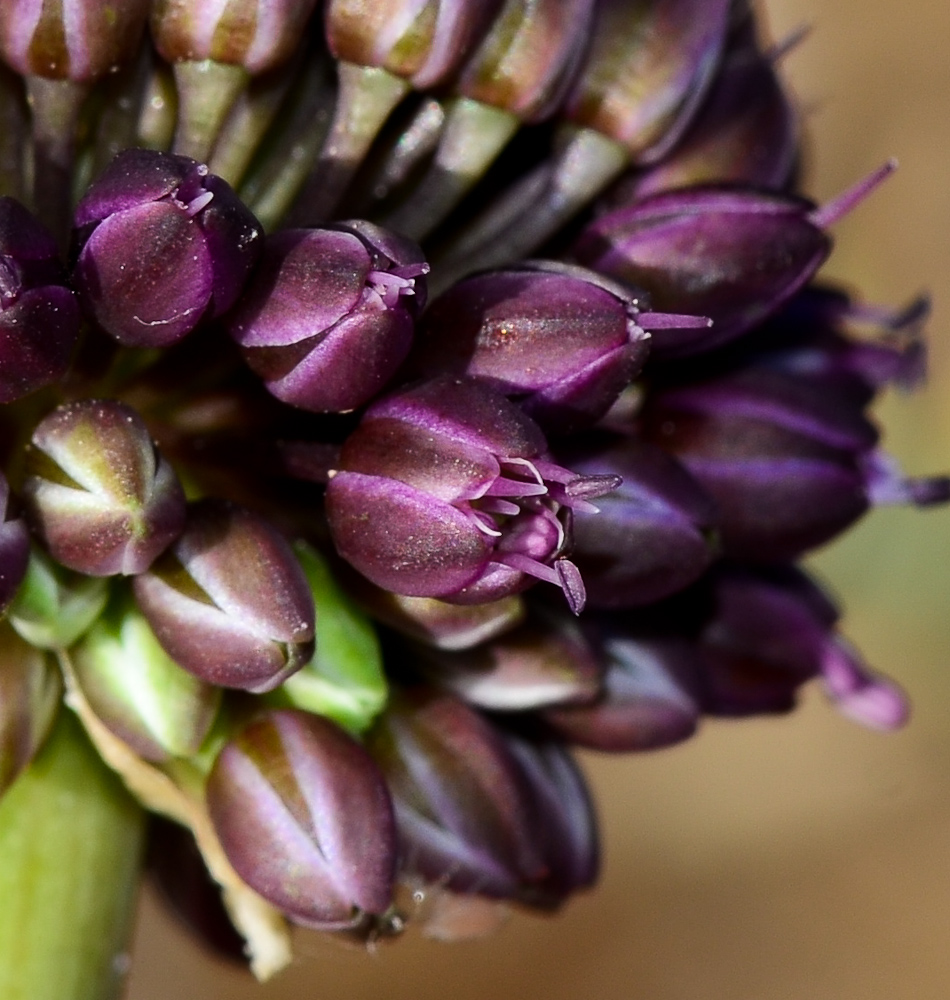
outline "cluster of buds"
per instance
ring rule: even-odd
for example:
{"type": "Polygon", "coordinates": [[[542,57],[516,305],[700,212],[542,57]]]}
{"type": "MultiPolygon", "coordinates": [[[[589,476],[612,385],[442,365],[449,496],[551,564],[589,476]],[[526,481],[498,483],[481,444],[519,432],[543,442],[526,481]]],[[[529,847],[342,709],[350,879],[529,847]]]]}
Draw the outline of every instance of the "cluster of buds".
{"type": "Polygon", "coordinates": [[[0,80],[0,107],[11,138],[0,137],[0,760],[0,794],[29,763],[53,725],[62,693],[141,801],[191,825],[204,862],[164,865],[161,852],[194,850],[165,830],[152,869],[173,903],[212,944],[232,939],[193,917],[216,877],[259,974],[280,919],[367,938],[396,934],[408,919],[404,889],[437,884],[451,907],[474,897],[549,910],[596,880],[599,850],[592,800],[569,747],[615,752],[651,750],[692,736],[701,718],[790,711],[802,684],[817,678],[844,714],[880,730],[899,726],[908,710],[899,688],[871,672],[836,630],[837,610],[795,562],[880,503],[936,504],[950,499],[950,479],[904,477],[881,447],[867,408],[881,388],[920,381],[922,303],[891,315],[812,282],[833,244],[827,229],[890,172],[890,164],[820,207],[793,189],[797,118],[743,0],[470,0],[302,3],[171,1],[149,4],[64,0],[57,4],[8,3],[0,16],[0,55],[27,78],[28,94],[0,80]],[[29,158],[18,152],[16,123],[32,131],[29,158]],[[247,898],[270,919],[243,920],[247,898]]]}

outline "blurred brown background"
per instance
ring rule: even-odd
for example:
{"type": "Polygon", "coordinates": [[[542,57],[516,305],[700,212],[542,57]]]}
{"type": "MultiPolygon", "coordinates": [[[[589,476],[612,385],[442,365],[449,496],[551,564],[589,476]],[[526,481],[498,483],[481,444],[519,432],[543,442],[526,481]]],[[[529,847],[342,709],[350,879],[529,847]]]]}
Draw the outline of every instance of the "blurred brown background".
{"type": "MultiPolygon", "coordinates": [[[[890,736],[866,732],[834,713],[818,692],[810,692],[799,712],[784,719],[706,725],[698,738],[678,749],[632,759],[583,759],[602,812],[605,865],[601,886],[552,919],[517,914],[493,938],[466,944],[438,945],[413,934],[372,954],[301,934],[296,966],[265,987],[205,956],[144,897],[135,944],[130,1000],[284,998],[423,1000],[427,997],[632,1000],[729,1000],[947,998],[950,972],[950,509],[926,513],[876,511],[845,539],[814,559],[814,566],[847,606],[845,629],[874,665],[898,678],[912,693],[916,711],[909,728],[890,736]]],[[[924,287],[934,293],[931,384],[915,398],[887,398],[879,410],[890,448],[913,473],[950,468],[950,5],[942,0],[768,0],[763,9],[776,39],[805,22],[815,31],[783,64],[808,116],[807,190],[821,201],[895,154],[902,168],[872,199],[836,228],[837,250],[825,273],[847,280],[873,300],[897,305],[924,287]]]]}

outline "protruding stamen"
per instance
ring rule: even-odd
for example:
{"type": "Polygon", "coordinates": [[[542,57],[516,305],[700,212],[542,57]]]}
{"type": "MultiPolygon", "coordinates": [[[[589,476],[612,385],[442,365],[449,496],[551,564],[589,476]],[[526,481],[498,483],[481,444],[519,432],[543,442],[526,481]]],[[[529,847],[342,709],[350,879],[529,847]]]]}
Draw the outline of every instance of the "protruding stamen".
{"type": "Polygon", "coordinates": [[[894,158],[890,158],[884,164],[833,199],[810,213],[809,218],[814,225],[822,229],[829,227],[842,218],[873,192],[879,185],[897,169],[898,161],[894,158]]]}
{"type": "Polygon", "coordinates": [[[658,312],[644,312],[639,314],[638,323],[646,330],[676,329],[708,328],[713,326],[713,320],[707,317],[684,314],[678,314],[658,312]]]}
{"type": "Polygon", "coordinates": [[[909,705],[902,691],[890,680],[872,674],[860,661],[857,655],[840,636],[828,641],[822,655],[821,670],[827,692],[842,713],[868,727],[881,730],[892,730],[904,725],[909,715],[909,705]]]}
{"type": "Polygon", "coordinates": [[[920,477],[907,477],[903,475],[899,465],[893,457],[881,451],[874,451],[864,458],[862,463],[868,497],[873,506],[908,504],[916,506],[926,506],[947,502],[950,498],[950,476],[920,477]]]}
{"type": "Polygon", "coordinates": [[[545,495],[548,491],[547,487],[540,483],[534,483],[498,477],[486,491],[485,496],[520,497],[545,495]]]}
{"type": "Polygon", "coordinates": [[[774,65],[778,63],[794,50],[811,34],[813,27],[810,23],[803,23],[793,30],[782,39],[773,45],[765,54],[765,59],[774,65]]]}

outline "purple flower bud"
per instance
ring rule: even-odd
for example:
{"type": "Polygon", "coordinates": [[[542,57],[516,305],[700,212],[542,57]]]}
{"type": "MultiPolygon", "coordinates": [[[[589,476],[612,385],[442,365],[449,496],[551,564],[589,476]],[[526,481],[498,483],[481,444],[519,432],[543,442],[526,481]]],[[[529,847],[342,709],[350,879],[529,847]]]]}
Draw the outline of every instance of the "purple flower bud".
{"type": "Polygon", "coordinates": [[[208,778],[207,797],[211,818],[224,850],[235,870],[250,886],[297,923],[328,930],[356,927],[364,914],[383,914],[391,904],[396,852],[396,840],[392,804],[382,775],[367,752],[335,725],[323,718],[296,711],[271,711],[251,723],[223,748],[208,778]]]}
{"type": "Polygon", "coordinates": [[[546,429],[571,430],[599,419],[642,368],[649,350],[649,336],[639,323],[639,303],[629,292],[589,271],[557,263],[540,262],[483,274],[460,281],[435,301],[422,322],[414,367],[430,378],[442,372],[477,377],[520,404],[523,410],[546,429]]]}
{"type": "Polygon", "coordinates": [[[221,700],[221,690],[203,682],[174,663],[162,649],[146,621],[129,599],[117,599],[83,637],[73,651],[73,662],[79,686],[97,718],[146,760],[162,762],[172,757],[189,757],[199,750],[213,723],[221,700]]]}
{"type": "Polygon", "coordinates": [[[472,649],[450,652],[417,647],[410,660],[434,685],[451,691],[470,704],[490,710],[507,711],[529,710],[555,704],[591,701],[600,691],[601,670],[597,659],[574,620],[545,609],[537,609],[522,625],[472,649]]]}
{"type": "Polygon", "coordinates": [[[4,793],[18,775],[30,762],[43,743],[51,727],[61,700],[62,687],[61,676],[53,658],[47,653],[31,646],[22,640],[6,622],[0,622],[0,796],[4,793]]]}
{"type": "Polygon", "coordinates": [[[555,741],[529,741],[509,731],[506,735],[506,748],[516,760],[523,776],[531,804],[530,809],[536,824],[536,832],[542,848],[546,871],[542,879],[522,889],[517,901],[545,909],[557,908],[571,893],[593,886],[599,874],[600,856],[597,823],[591,796],[582,773],[567,750],[555,741]]]}
{"type": "Polygon", "coordinates": [[[823,384],[786,372],[751,367],[705,382],[660,390],[651,395],[640,420],[644,436],[677,457],[719,505],[719,523],[725,553],[756,562],[792,559],[835,536],[876,502],[928,504],[948,499],[950,484],[943,478],[915,480],[903,478],[875,448],[878,433],[849,395],[829,393],[823,384]]]}
{"type": "Polygon", "coordinates": [[[628,0],[601,0],[597,7],[590,54],[578,84],[570,100],[568,114],[573,122],[596,130],[624,145],[636,159],[653,160],[667,150],[691,117],[717,66],[728,23],[729,0],[655,0],[632,7],[628,0]]]}
{"type": "Polygon", "coordinates": [[[257,220],[223,180],[189,157],[131,148],[120,153],[90,187],[77,206],[74,223],[78,256],[73,278],[85,311],[108,333],[127,346],[162,347],[180,340],[206,316],[218,316],[233,305],[260,253],[263,232],[257,220]]]}
{"type": "Polygon", "coordinates": [[[381,767],[393,796],[400,846],[400,866],[404,873],[442,884],[449,889],[499,898],[518,898],[531,886],[543,882],[548,873],[542,830],[543,817],[537,813],[523,773],[500,731],[487,720],[453,696],[414,691],[393,698],[367,739],[368,749],[381,767]]]}
{"type": "Polygon", "coordinates": [[[340,555],[378,586],[411,596],[436,597],[459,603],[483,603],[523,590],[535,577],[559,586],[576,614],[584,605],[583,582],[565,554],[570,544],[570,512],[617,485],[617,476],[580,477],[545,459],[545,441],[538,427],[511,403],[476,381],[443,377],[396,393],[374,404],[343,447],[339,469],[327,489],[327,514],[332,537],[340,555]]]}
{"type": "Polygon", "coordinates": [[[326,7],[325,28],[330,51],[338,59],[364,66],[381,67],[396,75],[410,80],[414,88],[421,90],[436,87],[448,81],[482,38],[496,14],[502,0],[438,0],[434,4],[421,0],[378,0],[369,6],[362,0],[329,0],[326,7]]]}
{"type": "Polygon", "coordinates": [[[65,285],[65,275],[54,239],[34,216],[12,198],[4,197],[0,199],[0,403],[11,402],[59,379],[65,374],[79,334],[80,312],[74,295],[65,285]]]}
{"type": "Polygon", "coordinates": [[[869,404],[880,389],[892,384],[909,391],[920,385],[926,375],[926,347],[920,328],[929,314],[930,303],[926,296],[917,297],[902,308],[894,310],[855,302],[843,290],[810,285],[794,297],[774,316],[746,338],[743,344],[743,363],[786,373],[824,387],[828,392],[848,397],[859,407],[869,404]],[[871,327],[876,335],[874,340],[865,335],[858,339],[848,334],[856,327],[871,327]]]}
{"type": "Polygon", "coordinates": [[[695,733],[702,709],[699,679],[700,660],[692,644],[685,638],[678,636],[653,637],[632,635],[620,620],[611,619],[605,633],[599,636],[599,646],[606,665],[602,696],[591,705],[561,706],[544,710],[542,718],[560,739],[582,747],[609,752],[630,752],[657,749],[683,741],[695,733]]]}
{"type": "Polygon", "coordinates": [[[269,391],[283,401],[311,411],[346,411],[360,406],[378,393],[399,368],[411,347],[415,316],[425,306],[425,275],[429,269],[417,245],[367,222],[353,222],[329,229],[287,230],[267,239],[262,261],[241,302],[226,320],[230,333],[243,348],[248,364],[263,378],[269,391]]]}
{"type": "Polygon", "coordinates": [[[142,573],[177,536],[185,523],[185,499],[174,470],[157,451],[145,423],[132,408],[112,400],[84,400],[61,405],[35,427],[27,455],[23,498],[30,524],[54,559],[71,569],[93,576],[142,573]]]}
{"type": "Polygon", "coordinates": [[[68,0],[49,3],[32,0],[5,0],[0,6],[0,46],[4,59],[22,75],[81,81],[94,80],[115,70],[119,63],[133,55],[139,43],[149,8],[148,0],[68,0]]]}
{"type": "Polygon", "coordinates": [[[206,0],[154,0],[150,17],[151,36],[160,54],[168,62],[212,60],[216,62],[241,66],[255,76],[286,62],[298,44],[316,0],[240,0],[223,4],[206,0]]]}
{"type": "Polygon", "coordinates": [[[719,519],[716,505],[693,477],[681,465],[657,447],[634,438],[597,444],[583,451],[575,445],[566,462],[583,475],[615,475],[623,481],[617,489],[597,500],[598,513],[577,512],[574,521],[574,559],[584,578],[591,606],[602,608],[631,607],[656,601],[677,592],[698,578],[710,566],[715,554],[715,529],[719,519]]]}
{"type": "Polygon", "coordinates": [[[151,571],[134,579],[135,598],[165,651],[183,668],[209,683],[261,692],[271,690],[306,663],[313,653],[315,613],[309,584],[287,541],[264,518],[224,501],[204,500],[190,506],[185,532],[151,571]]]}
{"type": "Polygon", "coordinates": [[[748,191],[698,187],[660,194],[600,217],[588,226],[573,250],[580,263],[647,291],[655,309],[708,316],[714,321],[712,329],[698,333],[694,330],[654,331],[653,352],[664,359],[708,350],[738,337],[766,318],[810,279],[829,254],[831,241],[814,220],[815,206],[802,199],[748,191]]]}
{"type": "Polygon", "coordinates": [[[735,567],[723,570],[712,579],[713,613],[699,636],[698,647],[704,662],[704,710],[713,714],[732,715],[786,711],[794,706],[796,689],[807,679],[821,675],[828,695],[844,714],[871,728],[889,730],[901,726],[907,718],[908,706],[903,694],[890,680],[873,675],[846,641],[836,634],[834,627],[838,616],[834,605],[805,574],[790,565],[752,571],[735,567]]]}
{"type": "Polygon", "coordinates": [[[631,177],[629,184],[624,184],[622,198],[615,200],[617,206],[661,192],[694,185],[718,183],[740,183],[758,188],[782,190],[792,175],[798,153],[799,128],[797,116],[776,72],[773,59],[748,46],[741,46],[726,56],[703,104],[684,136],[669,153],[647,170],[631,177]]]}
{"type": "Polygon", "coordinates": [[[594,4],[593,0],[506,0],[487,35],[462,70],[455,85],[457,92],[470,99],[510,112],[523,122],[537,122],[553,115],[563,101],[580,68],[589,43],[594,4]]]}
{"type": "Polygon", "coordinates": [[[30,554],[29,534],[25,521],[19,517],[12,517],[10,509],[10,493],[6,478],[0,472],[0,617],[4,613],[17,591],[26,573],[30,554]]]}

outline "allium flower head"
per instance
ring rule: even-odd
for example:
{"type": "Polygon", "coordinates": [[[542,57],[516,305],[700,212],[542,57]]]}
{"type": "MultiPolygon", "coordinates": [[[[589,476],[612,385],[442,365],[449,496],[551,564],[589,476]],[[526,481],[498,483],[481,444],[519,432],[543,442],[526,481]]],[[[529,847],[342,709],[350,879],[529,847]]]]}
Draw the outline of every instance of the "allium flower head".
{"type": "Polygon", "coordinates": [[[785,44],[764,45],[745,0],[196,0],[8,0],[0,9],[0,211],[0,890],[0,992],[65,1000],[116,996],[116,962],[126,945],[100,929],[102,915],[132,909],[122,868],[139,864],[142,805],[182,826],[153,829],[150,866],[191,929],[235,957],[237,929],[253,972],[264,979],[291,962],[288,920],[372,944],[414,923],[443,938],[507,902],[550,912],[598,877],[596,810],[570,747],[613,753],[655,751],[694,736],[703,720],[789,712],[806,683],[819,683],[842,713],[871,728],[896,729],[909,714],[902,690],[867,666],[838,630],[838,610],[795,562],[880,503],[938,504],[950,500],[950,477],[903,475],[869,409],[886,387],[915,388],[924,378],[926,296],[893,310],[813,281],[832,248],[831,227],[894,170],[891,160],[822,206],[801,189],[800,114],[782,82],[785,44]],[[48,977],[77,966],[73,995],[48,977]]]}

